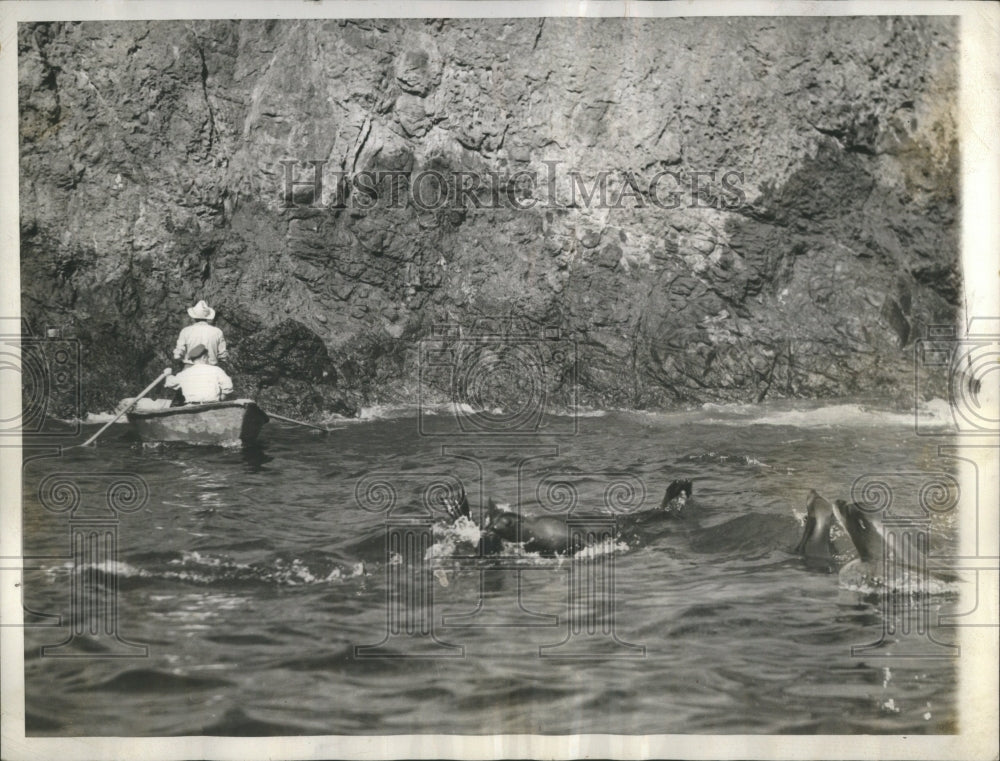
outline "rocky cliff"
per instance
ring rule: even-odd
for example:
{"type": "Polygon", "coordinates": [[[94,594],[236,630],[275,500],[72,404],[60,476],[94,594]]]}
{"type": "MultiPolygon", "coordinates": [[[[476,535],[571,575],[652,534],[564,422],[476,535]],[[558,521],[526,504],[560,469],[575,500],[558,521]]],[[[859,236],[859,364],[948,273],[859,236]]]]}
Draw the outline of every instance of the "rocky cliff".
{"type": "MultiPolygon", "coordinates": [[[[701,402],[912,393],[912,345],[928,324],[954,322],[961,291],[958,265],[957,22],[946,18],[867,18],[376,20],[63,23],[21,25],[19,32],[21,278],[23,313],[37,334],[53,327],[81,346],[85,410],[107,409],[146,384],[165,365],[188,306],[203,298],[216,308],[231,346],[238,390],[288,414],[347,413],[363,404],[414,400],[426,349],[465,347],[476,333],[494,336],[458,363],[479,357],[463,394],[487,404],[517,393],[537,369],[558,403],[576,386],[586,406],[652,407],[701,402]]],[[[442,399],[450,395],[447,367],[427,375],[442,399]]]]}

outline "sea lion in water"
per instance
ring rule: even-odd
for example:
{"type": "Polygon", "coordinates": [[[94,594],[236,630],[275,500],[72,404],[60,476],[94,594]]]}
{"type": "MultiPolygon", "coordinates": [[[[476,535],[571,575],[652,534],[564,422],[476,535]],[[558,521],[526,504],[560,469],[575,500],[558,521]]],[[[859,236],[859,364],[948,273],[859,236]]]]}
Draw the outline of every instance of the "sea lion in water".
{"type": "Polygon", "coordinates": [[[566,521],[562,518],[551,516],[542,516],[536,517],[520,516],[515,512],[503,511],[491,501],[488,510],[492,509],[493,513],[487,527],[488,532],[504,541],[511,542],[522,542],[526,551],[545,555],[564,554],[577,551],[581,546],[569,547],[569,533],[566,521]]]}
{"type": "Polygon", "coordinates": [[[864,588],[889,586],[892,590],[907,591],[934,591],[928,585],[931,580],[948,584],[960,581],[960,577],[953,572],[943,569],[930,569],[924,548],[910,542],[901,545],[901,535],[894,532],[886,533],[877,509],[836,499],[835,504],[838,513],[858,553],[858,558],[845,565],[840,572],[841,581],[846,585],[864,588]]]}
{"type": "Polygon", "coordinates": [[[900,561],[891,575],[897,581],[902,574],[908,577],[915,569],[895,552],[895,548],[887,541],[881,521],[874,510],[855,503],[850,503],[837,499],[834,504],[859,556],[842,567],[839,576],[846,587],[871,588],[884,586],[886,582],[886,559],[900,561]]]}
{"type": "MultiPolygon", "coordinates": [[[[570,546],[570,532],[565,518],[557,516],[521,516],[516,512],[503,510],[490,499],[487,506],[481,542],[484,554],[496,554],[502,550],[502,541],[514,543],[521,542],[527,552],[536,552],[543,555],[572,554],[582,549],[583,545],[578,537],[570,546]],[[492,548],[492,552],[485,551],[492,548]]],[[[684,509],[692,494],[693,488],[691,480],[675,480],[667,487],[659,510],[646,513],[677,515],[684,509]]]]}
{"type": "Polygon", "coordinates": [[[675,480],[670,483],[665,492],[663,500],[661,502],[660,509],[673,513],[680,513],[685,507],[693,492],[693,485],[691,480],[675,480]]]}
{"type": "Polygon", "coordinates": [[[837,511],[858,553],[860,560],[867,563],[883,563],[886,547],[886,540],[881,522],[873,509],[867,509],[856,503],[848,503],[844,500],[837,499],[835,503],[837,511]]]}
{"type": "Polygon", "coordinates": [[[841,585],[869,589],[888,585],[895,588],[912,590],[915,586],[924,584],[931,575],[939,581],[952,582],[959,580],[958,576],[947,571],[929,572],[925,553],[916,546],[907,547],[904,553],[896,545],[897,537],[886,534],[877,510],[873,508],[840,500],[831,503],[811,489],[807,503],[807,516],[802,537],[794,551],[804,556],[808,564],[827,565],[830,570],[840,554],[830,536],[835,517],[839,517],[858,556],[841,567],[839,573],[841,585]],[[887,558],[890,565],[890,579],[886,579],[887,558]]]}
{"type": "MultiPolygon", "coordinates": [[[[441,498],[441,506],[453,522],[463,518],[471,521],[471,511],[464,488],[460,486],[460,492],[455,496],[446,496],[441,498]]],[[[487,528],[489,523],[491,511],[498,510],[491,499],[487,509],[486,525],[480,528],[479,554],[484,555],[491,555],[498,554],[502,549],[502,541],[498,535],[487,528]]]]}
{"type": "Polygon", "coordinates": [[[833,570],[836,551],[831,536],[831,530],[835,517],[833,505],[814,490],[810,490],[806,504],[807,514],[804,524],[802,536],[794,550],[798,554],[802,555],[807,565],[833,570]]]}

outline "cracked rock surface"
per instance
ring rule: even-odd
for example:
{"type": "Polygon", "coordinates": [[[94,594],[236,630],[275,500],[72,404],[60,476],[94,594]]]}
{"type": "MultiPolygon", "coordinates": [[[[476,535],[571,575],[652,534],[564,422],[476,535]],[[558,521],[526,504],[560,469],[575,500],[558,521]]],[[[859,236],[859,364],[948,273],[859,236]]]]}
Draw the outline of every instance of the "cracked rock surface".
{"type": "MultiPolygon", "coordinates": [[[[958,236],[957,21],[944,17],[831,18],[380,20],[42,23],[19,25],[20,229],[23,315],[37,335],[52,327],[81,345],[84,412],[111,408],[159,374],[186,319],[185,308],[204,297],[216,310],[229,342],[238,392],[292,415],[349,414],[363,405],[415,401],[423,348],[445,349],[466,375],[468,401],[504,405],[529,390],[536,371],[555,405],[576,399],[587,406],[652,408],[717,401],[873,396],[912,402],[914,343],[930,325],[955,322],[961,291],[958,236]],[[466,183],[458,201],[436,204],[435,176],[466,183]],[[467,350],[476,332],[492,336],[467,350]]],[[[448,368],[426,371],[435,399],[452,397],[448,368]]]]}

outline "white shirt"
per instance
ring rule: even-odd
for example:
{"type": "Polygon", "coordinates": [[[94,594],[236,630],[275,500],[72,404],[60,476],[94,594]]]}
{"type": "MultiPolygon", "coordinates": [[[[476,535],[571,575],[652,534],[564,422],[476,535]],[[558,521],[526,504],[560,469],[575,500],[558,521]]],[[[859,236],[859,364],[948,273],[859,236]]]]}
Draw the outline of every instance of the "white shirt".
{"type": "Polygon", "coordinates": [[[230,377],[219,367],[207,364],[194,364],[176,375],[168,376],[165,381],[165,388],[180,388],[184,396],[186,403],[200,403],[221,401],[224,395],[233,393],[233,386],[230,377]]]}
{"type": "Polygon", "coordinates": [[[200,321],[181,329],[174,353],[174,359],[182,359],[187,364],[191,364],[188,354],[190,349],[200,344],[207,348],[210,365],[217,365],[219,359],[228,360],[227,349],[223,333],[220,329],[204,321],[200,321]]]}

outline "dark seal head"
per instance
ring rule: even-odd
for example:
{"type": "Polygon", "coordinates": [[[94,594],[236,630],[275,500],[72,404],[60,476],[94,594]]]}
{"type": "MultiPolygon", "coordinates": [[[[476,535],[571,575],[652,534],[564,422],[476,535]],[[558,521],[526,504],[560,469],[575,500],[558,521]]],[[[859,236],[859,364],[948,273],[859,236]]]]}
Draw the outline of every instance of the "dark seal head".
{"type": "Polygon", "coordinates": [[[492,499],[488,499],[485,523],[484,527],[506,541],[517,541],[518,517],[517,513],[502,509],[492,499]]]}
{"type": "Polygon", "coordinates": [[[484,539],[483,546],[484,554],[495,554],[502,551],[502,541],[516,542],[518,535],[518,514],[500,508],[491,497],[487,503],[482,530],[484,539]]]}
{"type": "Polygon", "coordinates": [[[512,543],[522,543],[525,551],[547,555],[564,554],[576,551],[580,546],[570,546],[570,534],[567,523],[563,518],[552,516],[520,516],[515,512],[498,511],[490,522],[489,531],[503,540],[512,543]]]}
{"type": "Polygon", "coordinates": [[[917,546],[910,543],[902,544],[903,538],[894,532],[886,532],[877,509],[856,503],[848,503],[843,500],[836,500],[835,505],[842,522],[846,528],[859,557],[841,569],[841,583],[868,588],[887,586],[895,590],[948,591],[947,585],[962,581],[959,575],[947,569],[929,569],[926,554],[917,546]]]}
{"type": "MultiPolygon", "coordinates": [[[[810,489],[806,502],[806,518],[802,526],[802,536],[794,551],[801,556],[807,566],[831,573],[836,570],[838,562],[843,562],[845,553],[850,551],[848,546],[838,547],[830,533],[837,516],[832,504],[817,493],[815,489],[810,489]]],[[[842,540],[840,545],[846,545],[842,540]]]]}
{"type": "Polygon", "coordinates": [[[691,497],[693,490],[692,480],[674,480],[668,486],[666,490],[660,506],[661,510],[665,510],[671,513],[680,513],[684,508],[691,497]]]}
{"type": "Polygon", "coordinates": [[[487,506],[485,526],[488,535],[509,543],[521,543],[525,551],[547,556],[573,553],[582,547],[578,538],[571,546],[568,525],[564,518],[553,516],[523,516],[511,511],[502,510],[491,499],[487,506]]]}
{"type": "Polygon", "coordinates": [[[857,503],[848,503],[843,500],[835,500],[837,511],[858,553],[860,560],[866,563],[882,563],[885,555],[885,538],[881,521],[874,510],[865,508],[857,503]]]}
{"type": "MultiPolygon", "coordinates": [[[[874,510],[867,509],[856,503],[848,503],[843,500],[835,500],[836,509],[859,556],[840,569],[840,585],[867,593],[874,593],[880,588],[886,586],[886,554],[888,550],[880,519],[874,510]]],[[[891,577],[896,578],[906,575],[908,568],[898,567],[891,577]]]]}
{"type": "Polygon", "coordinates": [[[802,556],[808,565],[823,567],[828,571],[833,570],[834,557],[835,551],[831,537],[831,528],[835,518],[833,505],[814,490],[809,490],[806,506],[807,513],[801,538],[793,551],[802,556]]]}

